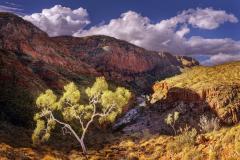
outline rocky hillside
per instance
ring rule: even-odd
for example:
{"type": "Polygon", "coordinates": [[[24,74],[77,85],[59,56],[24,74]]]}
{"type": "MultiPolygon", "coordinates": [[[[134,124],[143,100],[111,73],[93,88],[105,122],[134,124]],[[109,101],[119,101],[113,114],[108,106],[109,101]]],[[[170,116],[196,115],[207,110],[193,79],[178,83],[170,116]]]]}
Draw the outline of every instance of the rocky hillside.
{"type": "Polygon", "coordinates": [[[198,66],[198,62],[191,58],[182,56],[174,56],[168,53],[160,53],[146,50],[121,40],[105,36],[95,36],[79,38],[67,36],[57,37],[51,37],[30,23],[15,15],[7,13],[0,13],[0,147],[0,159],[87,159],[79,150],[79,146],[71,136],[64,136],[56,131],[47,144],[35,148],[32,144],[31,137],[33,125],[32,120],[34,109],[34,102],[37,94],[49,87],[58,93],[67,82],[72,81],[82,87],[90,84],[96,76],[105,76],[113,84],[128,86],[138,95],[136,99],[136,106],[128,111],[113,126],[111,132],[89,132],[86,142],[89,149],[87,157],[91,159],[119,159],[119,157],[126,159],[204,159],[238,159],[240,152],[240,142],[239,138],[240,129],[239,124],[232,127],[226,127],[225,124],[232,125],[240,121],[240,61],[211,67],[198,66]],[[176,131],[166,124],[165,120],[168,115],[178,111],[179,117],[175,124],[176,131]],[[146,101],[147,97],[138,96],[145,92],[149,93],[152,87],[154,92],[150,97],[150,101],[146,101]],[[200,119],[205,121],[201,126],[200,119]],[[153,84],[156,80],[160,81],[153,84]]]}
{"type": "Polygon", "coordinates": [[[156,105],[177,103],[182,101],[184,103],[191,103],[196,104],[185,108],[188,110],[195,110],[199,113],[206,110],[209,110],[217,115],[221,120],[223,122],[227,124],[231,124],[239,122],[240,118],[240,114],[239,110],[240,106],[240,62],[232,62],[234,63],[225,64],[212,67],[205,67],[201,66],[186,70],[181,74],[172,78],[168,78],[162,81],[156,83],[153,87],[154,93],[151,102],[156,104],[156,105]]]}
{"type": "Polygon", "coordinates": [[[107,77],[110,80],[132,84],[139,88],[143,89],[150,85],[154,80],[179,73],[179,67],[191,66],[198,65],[198,62],[191,58],[185,57],[175,57],[168,53],[159,53],[151,51],[148,51],[144,49],[114,38],[103,36],[95,36],[80,38],[67,36],[59,37],[48,37],[48,35],[30,23],[14,15],[6,13],[0,13],[0,47],[1,49],[10,51],[14,53],[18,56],[18,59],[24,61],[26,66],[33,70],[34,73],[38,73],[35,68],[41,71],[42,65],[51,66],[57,68],[58,73],[63,69],[63,73],[68,72],[79,74],[96,76],[103,75],[107,77]],[[158,74],[158,78],[154,76],[158,74]]]}
{"type": "MultiPolygon", "coordinates": [[[[67,36],[59,37],[50,37],[45,33],[30,23],[15,15],[8,13],[0,13],[0,79],[1,89],[0,104],[1,110],[0,119],[5,119],[8,117],[14,118],[14,122],[22,122],[17,114],[28,112],[31,105],[37,95],[46,88],[51,88],[55,90],[62,89],[63,85],[69,81],[73,81],[82,86],[87,85],[92,82],[93,78],[97,76],[104,76],[110,81],[119,85],[123,85],[136,91],[147,91],[153,82],[162,78],[180,73],[180,68],[183,68],[198,65],[198,62],[191,58],[187,57],[175,57],[168,53],[160,53],[149,51],[126,42],[111,37],[103,36],[95,36],[79,38],[67,36]],[[29,106],[27,110],[25,106],[29,106]],[[16,109],[19,112],[15,113],[16,109]]],[[[32,116],[24,116],[31,118],[32,116]]]]}

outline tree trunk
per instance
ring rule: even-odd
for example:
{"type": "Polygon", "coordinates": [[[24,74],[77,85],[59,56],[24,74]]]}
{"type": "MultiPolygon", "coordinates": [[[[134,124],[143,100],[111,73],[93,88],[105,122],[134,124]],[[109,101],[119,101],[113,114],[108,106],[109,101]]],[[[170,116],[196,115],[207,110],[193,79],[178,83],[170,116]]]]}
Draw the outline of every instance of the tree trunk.
{"type": "Polygon", "coordinates": [[[84,143],[83,139],[81,139],[80,142],[80,144],[82,148],[83,153],[86,154],[87,154],[87,150],[84,143]]]}
{"type": "Polygon", "coordinates": [[[173,124],[172,126],[171,126],[173,130],[175,135],[177,134],[175,128],[173,124]]]}
{"type": "Polygon", "coordinates": [[[82,133],[81,140],[80,138],[81,144],[81,146],[84,153],[87,153],[87,150],[84,143],[84,138],[86,133],[86,129],[84,129],[82,133]]]}
{"type": "MultiPolygon", "coordinates": [[[[83,133],[81,137],[81,140],[77,134],[69,124],[65,123],[60,121],[55,118],[54,117],[52,113],[51,112],[51,116],[53,119],[54,120],[60,124],[64,125],[66,127],[71,131],[74,136],[80,144],[82,148],[83,153],[86,154],[87,154],[87,151],[83,140],[85,136],[86,130],[87,129],[83,129],[83,133]]],[[[86,126],[88,127],[91,122],[88,122],[90,123],[86,126]]]]}
{"type": "Polygon", "coordinates": [[[68,127],[69,129],[73,134],[80,144],[82,148],[83,153],[86,154],[87,154],[87,151],[83,140],[84,138],[84,136],[81,137],[81,140],[79,137],[76,133],[72,128],[70,125],[68,127]]]}

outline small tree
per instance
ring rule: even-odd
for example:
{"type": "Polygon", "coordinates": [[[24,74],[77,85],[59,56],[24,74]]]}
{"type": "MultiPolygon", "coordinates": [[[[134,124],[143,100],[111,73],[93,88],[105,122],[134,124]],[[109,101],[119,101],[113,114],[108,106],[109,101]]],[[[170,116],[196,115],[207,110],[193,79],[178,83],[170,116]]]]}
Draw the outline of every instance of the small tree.
{"type": "Polygon", "coordinates": [[[130,91],[122,87],[119,87],[114,91],[109,90],[108,85],[104,77],[98,77],[92,87],[87,88],[85,91],[90,101],[86,104],[80,104],[80,92],[77,87],[74,83],[70,83],[64,87],[64,92],[62,96],[58,99],[52,90],[48,90],[44,93],[39,96],[36,101],[37,106],[40,112],[35,115],[34,119],[36,122],[36,127],[33,133],[32,138],[34,144],[46,141],[50,138],[51,132],[55,127],[56,123],[62,125],[62,130],[64,134],[69,133],[73,134],[81,146],[84,154],[87,152],[84,142],[84,138],[89,127],[92,122],[96,119],[101,123],[107,121],[113,122],[119,113],[120,114],[122,112],[123,108],[128,102],[131,96],[130,91]],[[76,134],[78,133],[72,127],[73,121],[74,123],[78,122],[81,135],[76,134]]]}
{"type": "Polygon", "coordinates": [[[179,117],[179,112],[176,112],[172,113],[168,114],[168,115],[165,119],[165,123],[171,126],[173,130],[175,135],[177,134],[175,127],[175,124],[179,117]]]}

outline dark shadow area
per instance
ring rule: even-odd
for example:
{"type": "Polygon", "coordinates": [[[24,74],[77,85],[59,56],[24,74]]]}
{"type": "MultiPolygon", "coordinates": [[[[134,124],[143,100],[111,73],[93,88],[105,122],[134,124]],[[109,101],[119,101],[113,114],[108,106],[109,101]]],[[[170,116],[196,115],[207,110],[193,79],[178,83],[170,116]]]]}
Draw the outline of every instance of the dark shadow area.
{"type": "Polygon", "coordinates": [[[142,112],[136,121],[132,124],[122,129],[123,132],[130,135],[136,132],[142,132],[146,130],[153,134],[159,134],[172,135],[174,134],[173,130],[170,126],[165,123],[164,119],[171,113],[175,112],[175,111],[180,113],[179,119],[177,120],[175,125],[177,130],[181,128],[185,128],[187,126],[185,125],[195,128],[199,131],[200,130],[199,123],[200,118],[203,114],[208,117],[216,117],[216,113],[205,100],[200,97],[197,93],[189,89],[178,88],[177,87],[169,89],[165,99],[159,101],[152,105],[148,107],[144,108],[142,112]]]}

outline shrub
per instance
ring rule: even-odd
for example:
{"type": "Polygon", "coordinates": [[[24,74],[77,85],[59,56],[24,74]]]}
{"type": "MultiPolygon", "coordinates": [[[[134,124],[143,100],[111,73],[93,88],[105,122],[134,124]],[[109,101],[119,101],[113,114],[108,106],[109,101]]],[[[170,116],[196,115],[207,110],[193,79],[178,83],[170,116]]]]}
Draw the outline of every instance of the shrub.
{"type": "Polygon", "coordinates": [[[164,122],[165,120],[165,123],[171,126],[173,130],[175,135],[177,134],[175,127],[175,124],[178,119],[179,119],[179,115],[180,113],[179,112],[175,112],[173,113],[167,114],[169,115],[165,118],[164,122]]]}
{"type": "Polygon", "coordinates": [[[195,128],[189,129],[191,128],[187,126],[183,129],[180,129],[181,135],[176,138],[178,138],[180,142],[189,144],[194,145],[195,143],[195,142],[197,135],[197,130],[195,128]]]}
{"type": "Polygon", "coordinates": [[[203,115],[200,117],[199,126],[200,127],[202,132],[206,133],[211,131],[215,131],[220,129],[220,125],[219,120],[216,116],[216,118],[213,118],[213,117],[209,119],[206,115],[203,115]]]}

